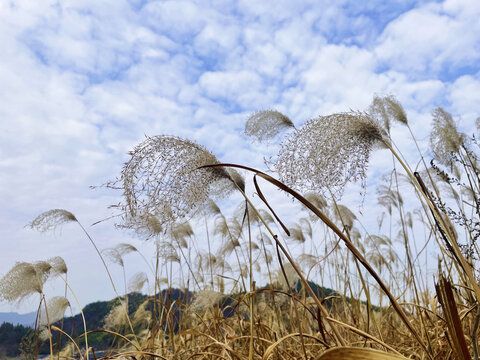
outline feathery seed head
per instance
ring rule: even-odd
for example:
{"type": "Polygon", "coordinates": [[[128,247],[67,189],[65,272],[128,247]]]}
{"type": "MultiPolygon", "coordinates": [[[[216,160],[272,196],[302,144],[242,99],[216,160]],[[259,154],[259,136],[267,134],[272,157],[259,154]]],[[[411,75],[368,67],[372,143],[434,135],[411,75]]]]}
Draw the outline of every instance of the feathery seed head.
{"type": "Polygon", "coordinates": [[[47,325],[49,319],[51,325],[52,324],[63,318],[65,313],[66,309],[71,306],[67,298],[62,296],[58,296],[50,299],[47,304],[48,318],[47,318],[46,314],[42,313],[40,324],[47,325]]]}
{"type": "Polygon", "coordinates": [[[318,263],[318,258],[314,255],[306,253],[302,253],[297,257],[296,262],[300,264],[305,266],[308,270],[309,269],[318,263]]]}
{"type": "Polygon", "coordinates": [[[26,298],[34,293],[43,293],[43,283],[37,273],[36,267],[33,264],[25,262],[17,262],[11,270],[6,274],[3,277],[0,281],[0,298],[11,303],[15,302],[19,303],[26,298]]]}
{"type": "MultiPolygon", "coordinates": [[[[125,218],[131,220],[125,225],[134,228],[132,223],[139,215],[152,214],[156,217],[161,226],[171,223],[180,218],[191,216],[207,201],[209,195],[221,199],[234,189],[238,180],[233,180],[229,172],[222,168],[199,168],[203,166],[219,163],[216,157],[203,147],[191,141],[171,136],[160,136],[148,137],[131,152],[131,158],[123,167],[120,180],[123,184],[124,196],[124,202],[120,207],[125,213],[125,218]]],[[[106,185],[113,188],[116,183],[111,183],[106,185]]]]}
{"type": "Polygon", "coordinates": [[[275,223],[274,222],[274,220],[271,214],[267,211],[263,209],[259,209],[259,213],[260,215],[267,224],[275,223]]]}
{"type": "Polygon", "coordinates": [[[140,292],[141,290],[148,281],[148,278],[145,272],[138,272],[131,277],[128,284],[128,288],[129,292],[140,292]]]}
{"type": "Polygon", "coordinates": [[[354,213],[347,207],[343,205],[339,204],[334,208],[334,213],[335,217],[342,226],[349,231],[353,228],[353,222],[357,219],[354,213]]]}
{"type": "Polygon", "coordinates": [[[379,123],[383,123],[385,129],[389,134],[391,126],[391,121],[394,120],[406,125],[408,124],[407,117],[404,110],[402,106],[398,101],[393,95],[383,97],[375,96],[369,110],[372,117],[378,121],[379,123]]]}
{"type": "Polygon", "coordinates": [[[247,120],[245,126],[245,134],[250,137],[259,142],[269,140],[288,128],[293,128],[294,126],[293,122],[285,115],[275,110],[267,110],[265,111],[258,111],[251,115],[247,120]]]}
{"type": "Polygon", "coordinates": [[[221,214],[220,208],[218,206],[214,201],[209,198],[206,203],[204,209],[205,214],[210,215],[217,215],[221,214]]]}
{"type": "Polygon", "coordinates": [[[166,261],[169,261],[176,262],[180,263],[180,258],[176,250],[172,244],[168,242],[164,241],[158,241],[157,244],[157,251],[159,256],[166,261]]]}
{"type": "Polygon", "coordinates": [[[324,196],[330,192],[337,200],[342,196],[345,185],[350,181],[361,181],[362,188],[366,189],[366,172],[369,158],[372,147],[382,140],[381,129],[377,123],[367,114],[356,112],[329,115],[307,121],[301,129],[287,137],[281,144],[281,148],[273,165],[280,176],[280,180],[287,185],[303,192],[312,191],[318,192],[324,196]]]}
{"type": "Polygon", "coordinates": [[[128,307],[128,302],[125,300],[120,300],[116,306],[112,307],[110,311],[107,315],[104,320],[104,326],[106,329],[113,330],[118,329],[122,326],[126,325],[128,322],[128,317],[126,311],[128,307]]]}
{"type": "Polygon", "coordinates": [[[188,221],[184,222],[178,222],[171,225],[169,229],[169,233],[171,237],[178,238],[186,238],[190,237],[194,235],[193,229],[188,221]]]}
{"type": "Polygon", "coordinates": [[[306,218],[300,218],[299,221],[301,227],[303,232],[307,234],[310,239],[312,238],[313,234],[312,226],[311,225],[310,221],[306,218]]]}
{"type": "Polygon", "coordinates": [[[56,273],[61,274],[65,274],[69,271],[68,270],[67,266],[63,258],[59,256],[57,256],[52,258],[47,260],[47,261],[56,273]]]}
{"type": "Polygon", "coordinates": [[[44,284],[51,274],[53,269],[52,270],[52,265],[47,261],[39,261],[32,264],[35,269],[37,276],[37,277],[42,285],[44,284]]]}
{"type": "Polygon", "coordinates": [[[281,268],[278,270],[277,275],[277,281],[280,285],[282,289],[288,290],[290,284],[290,287],[293,287],[295,283],[299,278],[297,273],[293,267],[290,263],[286,263],[283,267],[284,267],[284,273],[281,268]],[[286,280],[285,278],[285,274],[287,278],[286,280]]]}
{"type": "Polygon", "coordinates": [[[147,310],[147,306],[149,305],[150,301],[147,297],[147,300],[143,301],[139,306],[135,312],[134,315],[133,320],[133,324],[134,326],[141,325],[148,328],[149,323],[150,324],[152,316],[151,311],[147,310]]]}
{"type": "Polygon", "coordinates": [[[211,290],[204,290],[196,293],[193,301],[191,305],[190,304],[190,309],[195,312],[202,312],[213,307],[218,304],[223,297],[221,293],[211,290]]]}
{"type": "Polygon", "coordinates": [[[121,243],[117,245],[116,244],[115,248],[119,253],[122,257],[123,256],[131,252],[136,252],[138,251],[136,247],[130,244],[126,243],[121,243]]]}
{"type": "Polygon", "coordinates": [[[430,136],[430,144],[437,160],[445,165],[452,165],[452,155],[458,152],[465,139],[465,135],[459,132],[458,131],[455,123],[451,115],[441,108],[437,108],[432,112],[433,120],[432,130],[430,136]]]}
{"type": "Polygon", "coordinates": [[[111,262],[121,266],[122,267],[124,267],[124,262],[122,256],[122,255],[115,247],[113,248],[109,248],[102,250],[102,254],[106,256],[111,262]]]}
{"type": "Polygon", "coordinates": [[[60,209],[54,209],[43,213],[36,217],[33,221],[28,224],[29,227],[38,231],[43,232],[53,230],[57,227],[67,222],[77,221],[76,217],[70,212],[66,210],[60,209]]]}
{"type": "Polygon", "coordinates": [[[290,236],[292,239],[301,243],[305,242],[305,236],[304,236],[302,228],[297,224],[294,225],[289,228],[290,236]]]}

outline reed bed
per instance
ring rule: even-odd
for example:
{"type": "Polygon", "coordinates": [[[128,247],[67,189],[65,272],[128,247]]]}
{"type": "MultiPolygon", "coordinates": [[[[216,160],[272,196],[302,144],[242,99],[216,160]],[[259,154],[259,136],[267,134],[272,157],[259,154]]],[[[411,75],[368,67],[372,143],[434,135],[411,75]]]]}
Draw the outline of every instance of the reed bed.
{"type": "MultiPolygon", "coordinates": [[[[186,139],[163,135],[148,137],[133,149],[119,177],[104,186],[122,192],[122,202],[113,206],[121,219],[116,226],[133,231],[153,244],[153,262],[128,243],[99,251],[93,239],[72,213],[58,209],[43,213],[29,224],[35,230],[48,231],[67,222],[76,223],[97,251],[119,300],[104,320],[104,327],[93,331],[111,334],[116,339],[103,359],[400,359],[478,359],[478,329],[480,321],[479,253],[477,241],[480,231],[478,145],[475,135],[460,133],[451,115],[441,109],[434,109],[429,154],[422,154],[418,145],[418,161],[414,167],[408,164],[392,137],[393,126],[404,126],[417,144],[401,104],[392,96],[376,97],[366,111],[333,114],[312,119],[297,128],[287,116],[274,110],[257,112],[246,120],[245,133],[255,142],[265,141],[275,144],[279,151],[265,162],[269,171],[254,169],[245,164],[222,163],[204,147],[186,139]],[[365,198],[368,165],[373,151],[384,151],[391,159],[391,166],[377,186],[377,208],[363,210],[364,216],[378,218],[378,228],[364,228],[361,217],[340,201],[348,184],[354,182],[361,188],[360,201],[365,198]],[[134,251],[145,259],[145,272],[135,274],[127,281],[123,256],[134,251]],[[152,292],[139,307],[129,311],[129,292],[141,290],[148,281],[152,292]],[[122,267],[124,292],[120,294],[110,275],[111,263],[122,267]],[[221,205],[230,196],[241,199],[236,209],[226,214],[221,205]],[[268,196],[274,188],[287,195],[287,204],[273,203],[268,196]],[[284,206],[292,206],[292,215],[284,216],[284,206]],[[174,287],[183,295],[172,297],[174,287]]],[[[34,263],[17,263],[0,281],[0,298],[14,303],[34,294],[40,295],[37,327],[50,344],[51,359],[81,359],[96,355],[99,349],[90,346],[85,317],[83,334],[72,336],[59,322],[75,294],[67,280],[66,263],[59,257],[34,263]],[[55,275],[65,280],[65,297],[47,298],[42,285],[55,275]],[[59,347],[62,336],[67,345],[59,347]]],[[[36,350],[34,346],[24,351],[25,357],[36,350]]]]}

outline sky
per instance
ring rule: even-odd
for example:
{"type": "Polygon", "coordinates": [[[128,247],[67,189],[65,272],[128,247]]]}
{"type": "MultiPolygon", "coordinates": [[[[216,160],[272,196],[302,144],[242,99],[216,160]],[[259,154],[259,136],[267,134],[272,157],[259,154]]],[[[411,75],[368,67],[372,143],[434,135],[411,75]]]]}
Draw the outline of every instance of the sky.
{"type": "MultiPolygon", "coordinates": [[[[418,1],[274,1],[170,1],[114,0],[0,1],[0,125],[0,275],[4,274],[18,261],[36,261],[62,255],[69,268],[68,278],[82,304],[115,297],[96,253],[77,225],[68,224],[49,233],[38,233],[24,226],[42,212],[57,208],[70,210],[88,230],[101,250],[128,241],[144,251],[147,258],[151,258],[151,247],[142,240],[115,228],[113,221],[90,225],[113,214],[108,205],[119,203],[121,194],[105,188],[90,189],[117,177],[131,149],[148,135],[169,134],[191,139],[205,146],[223,161],[264,168],[263,157],[269,150],[263,145],[252,144],[243,134],[244,120],[255,110],[275,109],[286,114],[299,126],[312,117],[345,111],[367,109],[375,94],[395,95],[406,110],[412,129],[428,155],[428,138],[432,109],[441,106],[452,114],[461,130],[471,131],[480,112],[480,2],[476,0],[418,1]]],[[[33,298],[19,304],[0,303],[0,311],[34,311],[39,299],[33,298]]],[[[131,274],[141,267],[141,258],[132,253],[125,262],[131,274]]],[[[372,174],[381,174],[386,163],[378,155],[370,164],[372,174]]],[[[62,293],[62,283],[54,282],[45,286],[47,294],[62,293]]],[[[398,130],[398,143],[403,144],[406,135],[398,130]]],[[[112,265],[116,280],[120,281],[120,269],[112,265]]],[[[404,150],[408,157],[410,144],[404,150]]]]}

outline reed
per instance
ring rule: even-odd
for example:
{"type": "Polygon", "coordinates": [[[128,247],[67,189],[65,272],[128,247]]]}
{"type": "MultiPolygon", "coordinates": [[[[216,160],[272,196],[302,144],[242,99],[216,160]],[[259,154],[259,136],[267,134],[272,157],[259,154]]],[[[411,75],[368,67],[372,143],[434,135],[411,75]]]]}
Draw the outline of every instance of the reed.
{"type": "MultiPolygon", "coordinates": [[[[117,226],[131,230],[152,244],[153,261],[139,253],[146,263],[147,271],[134,274],[127,283],[124,254],[139,251],[130,244],[121,244],[97,253],[122,269],[125,292],[105,320],[105,328],[96,330],[116,337],[115,344],[104,359],[335,359],[478,359],[479,297],[479,271],[480,202],[479,145],[475,136],[469,136],[458,129],[451,115],[442,109],[434,109],[429,154],[421,153],[403,107],[393,96],[375,96],[368,109],[317,117],[297,126],[286,116],[274,110],[260,111],[247,118],[245,133],[255,141],[276,142],[279,151],[266,162],[269,172],[238,164],[222,163],[204,147],[189,140],[164,135],[148,137],[133,150],[119,177],[105,186],[122,192],[122,202],[115,206],[121,219],[117,226]],[[351,182],[361,185],[360,204],[367,196],[367,169],[373,151],[384,151],[391,159],[391,167],[377,186],[377,208],[363,208],[363,216],[340,201],[351,182]],[[418,163],[414,168],[406,161],[392,134],[395,126],[405,126],[418,150],[418,163]],[[268,185],[287,194],[292,215],[285,215],[285,204],[274,203],[264,190],[268,185]],[[129,309],[128,291],[145,289],[147,283],[150,294],[137,309],[129,309]],[[226,213],[221,204],[234,193],[242,199],[234,211],[226,213]],[[366,216],[377,220],[378,228],[361,224],[366,216]],[[182,297],[173,298],[173,288],[182,289],[182,297]]],[[[69,303],[67,298],[52,298],[46,304],[42,286],[52,271],[66,275],[67,267],[62,259],[54,258],[46,262],[19,263],[0,280],[0,297],[15,303],[38,292],[50,317],[45,322],[51,331],[63,334],[70,341],[62,352],[51,346],[51,356],[64,359],[82,358],[80,342],[52,322],[62,315],[69,303]]],[[[66,210],[54,210],[43,214],[30,224],[43,232],[69,222],[79,222],[66,210]]],[[[85,328],[84,334],[86,345],[89,334],[85,328]]]]}

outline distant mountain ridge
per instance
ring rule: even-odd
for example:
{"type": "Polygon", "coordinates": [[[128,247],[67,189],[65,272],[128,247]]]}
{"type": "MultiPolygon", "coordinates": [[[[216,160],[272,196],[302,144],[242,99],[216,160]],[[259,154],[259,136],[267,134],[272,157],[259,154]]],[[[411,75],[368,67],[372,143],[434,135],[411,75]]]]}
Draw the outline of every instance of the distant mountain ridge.
{"type": "Polygon", "coordinates": [[[36,316],[36,312],[33,312],[24,314],[20,314],[16,312],[0,312],[0,325],[6,322],[10,323],[14,325],[32,326],[34,325],[36,316]]]}

